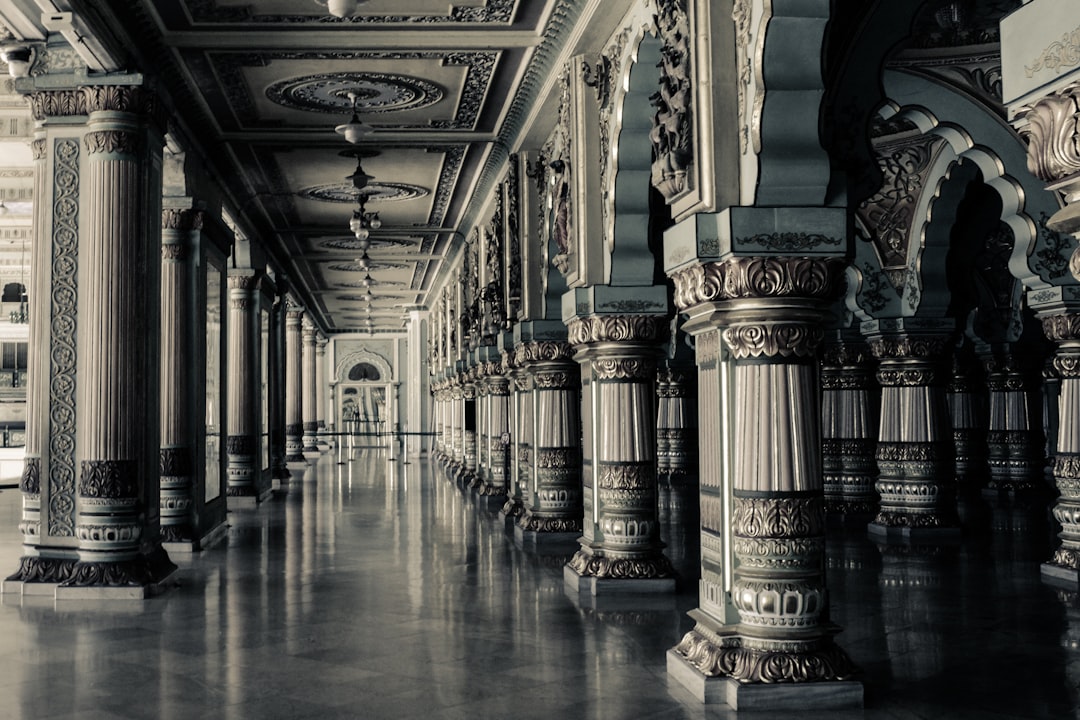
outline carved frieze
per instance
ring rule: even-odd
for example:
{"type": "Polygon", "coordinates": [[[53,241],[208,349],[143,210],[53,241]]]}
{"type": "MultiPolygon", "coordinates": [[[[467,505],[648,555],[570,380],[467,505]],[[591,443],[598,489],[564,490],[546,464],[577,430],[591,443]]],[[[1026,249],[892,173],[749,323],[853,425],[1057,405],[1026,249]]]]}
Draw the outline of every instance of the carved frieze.
{"type": "Polygon", "coordinates": [[[81,498],[100,498],[114,500],[138,497],[139,491],[137,476],[137,463],[129,460],[84,460],[81,464],[81,473],[79,481],[79,494],[81,498]]]}
{"type": "Polygon", "coordinates": [[[686,310],[704,302],[743,298],[787,297],[831,298],[839,291],[845,265],[843,258],[769,257],[734,257],[718,262],[690,266],[672,276],[675,286],[674,300],[680,310],[686,310]]]}
{"type": "Polygon", "coordinates": [[[823,497],[744,497],[736,496],[732,525],[735,536],[747,538],[797,538],[820,535],[824,532],[825,512],[823,497]]]}
{"type": "Polygon", "coordinates": [[[1080,314],[1061,314],[1042,318],[1043,331],[1047,338],[1053,341],[1058,342],[1080,339],[1080,314]]]}
{"type": "Polygon", "coordinates": [[[1059,93],[1046,96],[1016,115],[1014,122],[1021,123],[1019,129],[1021,136],[1027,141],[1028,169],[1037,177],[1046,182],[1053,182],[1080,172],[1080,149],[1075,141],[1080,134],[1080,114],[1078,106],[1078,87],[1072,86],[1059,93]]]}
{"type": "Polygon", "coordinates": [[[759,323],[755,324],[742,324],[727,328],[722,331],[723,340],[734,356],[739,359],[765,357],[808,357],[813,356],[824,337],[824,331],[821,327],[804,323],[759,323]]]}
{"type": "Polygon", "coordinates": [[[874,338],[869,341],[870,349],[876,359],[898,359],[917,358],[936,359],[942,357],[949,339],[947,335],[898,335],[896,336],[886,336],[874,338]]]}
{"type": "Polygon", "coordinates": [[[578,346],[596,342],[623,341],[652,342],[663,342],[667,340],[670,332],[669,319],[661,315],[601,315],[573,319],[568,325],[569,341],[571,345],[578,346]]]}

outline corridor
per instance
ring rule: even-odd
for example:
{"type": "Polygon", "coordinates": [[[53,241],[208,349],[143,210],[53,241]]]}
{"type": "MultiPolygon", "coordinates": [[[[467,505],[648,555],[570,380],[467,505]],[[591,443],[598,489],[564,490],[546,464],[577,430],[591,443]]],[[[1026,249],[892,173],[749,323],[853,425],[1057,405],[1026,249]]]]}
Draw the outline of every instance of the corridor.
{"type": "MultiPolygon", "coordinates": [[[[575,601],[563,591],[562,556],[541,557],[515,548],[497,511],[485,509],[430,464],[390,462],[381,451],[368,450],[342,466],[330,454],[259,510],[230,512],[228,542],[191,558],[177,557],[179,585],[162,596],[144,601],[97,603],[4,595],[0,618],[0,717],[45,719],[182,718],[471,718],[735,718],[725,706],[703,706],[666,675],[665,652],[693,625],[685,612],[697,605],[696,580],[691,577],[675,599],[594,604],[575,601]]],[[[840,641],[865,672],[866,710],[849,713],[798,713],[799,718],[939,718],[1074,717],[1080,675],[1080,600],[1059,594],[1039,581],[1039,566],[1052,542],[1042,504],[1031,510],[992,508],[980,500],[964,502],[966,539],[954,548],[879,548],[858,531],[831,530],[828,559],[833,618],[844,630],[840,641]]],[[[0,564],[13,569],[21,552],[18,534],[19,492],[0,491],[0,564]]],[[[668,550],[680,568],[697,566],[695,557],[683,564],[676,537],[668,550]]],[[[789,717],[783,714],[750,713],[751,718],[789,717]]]]}

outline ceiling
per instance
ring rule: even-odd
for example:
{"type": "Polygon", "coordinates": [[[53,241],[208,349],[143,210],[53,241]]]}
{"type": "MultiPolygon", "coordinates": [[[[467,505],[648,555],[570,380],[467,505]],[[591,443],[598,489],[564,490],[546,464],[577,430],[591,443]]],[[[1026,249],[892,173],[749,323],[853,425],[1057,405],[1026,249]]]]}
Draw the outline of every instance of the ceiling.
{"type": "Polygon", "coordinates": [[[177,111],[169,127],[185,151],[201,155],[224,188],[225,204],[244,233],[262,243],[316,323],[329,333],[363,330],[370,315],[376,332],[401,332],[405,307],[423,305],[448,251],[463,232],[468,207],[557,0],[367,0],[348,18],[331,17],[325,0],[114,0],[108,3],[55,0],[0,0],[0,19],[13,37],[34,39],[44,9],[71,10],[121,68],[139,67],[161,80],[177,111]],[[348,226],[360,193],[366,197],[366,210],[378,212],[382,227],[372,231],[367,270],[357,261],[363,252],[348,226]],[[350,119],[354,99],[359,117],[374,129],[353,146],[334,130],[350,119]],[[358,165],[350,150],[366,150],[361,166],[373,179],[359,192],[347,178],[358,165]],[[372,302],[364,301],[364,277],[370,273],[372,302]]]}

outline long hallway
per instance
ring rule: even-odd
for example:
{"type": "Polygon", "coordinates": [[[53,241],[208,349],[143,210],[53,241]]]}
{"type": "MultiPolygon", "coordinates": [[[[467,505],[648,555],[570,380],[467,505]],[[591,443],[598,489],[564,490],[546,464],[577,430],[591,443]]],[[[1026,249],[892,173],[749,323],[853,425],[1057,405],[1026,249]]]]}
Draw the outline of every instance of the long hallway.
{"type": "MultiPolygon", "coordinates": [[[[685,611],[697,605],[695,580],[685,578],[677,598],[597,607],[573,600],[564,592],[562,566],[568,556],[539,557],[514,547],[497,512],[485,509],[428,463],[401,464],[372,449],[341,466],[330,454],[259,510],[230,512],[228,542],[191,558],[173,557],[181,567],[177,586],[155,600],[105,603],[4,596],[0,617],[0,718],[518,718],[734,718],[728,707],[701,705],[666,674],[665,653],[692,624],[685,611]]],[[[857,532],[830,536],[828,557],[833,617],[843,628],[843,643],[865,674],[867,710],[848,713],[802,713],[799,718],[937,718],[1074,717],[1080,668],[1080,602],[1039,583],[1038,564],[1051,542],[1041,510],[993,510],[978,502],[968,504],[967,526],[985,528],[985,536],[950,548],[880,549],[857,532]]],[[[17,534],[18,492],[0,492],[0,563],[14,568],[21,551],[17,534]]],[[[789,717],[784,714],[756,713],[752,717],[789,717]]]]}

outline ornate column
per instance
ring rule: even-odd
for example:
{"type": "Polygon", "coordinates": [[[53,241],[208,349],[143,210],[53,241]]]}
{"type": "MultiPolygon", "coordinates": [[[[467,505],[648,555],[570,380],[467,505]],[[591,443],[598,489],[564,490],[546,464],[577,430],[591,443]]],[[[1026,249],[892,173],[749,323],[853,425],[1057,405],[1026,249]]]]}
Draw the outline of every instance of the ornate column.
{"type": "Polygon", "coordinates": [[[1061,541],[1050,560],[1041,566],[1042,577],[1073,584],[1080,584],[1080,312],[1047,317],[1042,320],[1044,334],[1058,345],[1053,366],[1060,378],[1059,427],[1056,455],[1053,464],[1053,474],[1059,495],[1052,509],[1053,517],[1062,526],[1058,536],[1061,541]]]}
{"type": "Polygon", "coordinates": [[[227,494],[231,506],[253,506],[258,498],[256,476],[258,472],[259,440],[256,397],[261,380],[257,363],[256,338],[258,276],[254,270],[232,270],[228,278],[229,298],[228,337],[228,388],[226,453],[227,461],[227,494]]]}
{"type": "Polygon", "coordinates": [[[286,482],[291,477],[286,462],[286,347],[287,280],[282,276],[278,276],[276,282],[278,293],[272,309],[270,327],[270,374],[269,383],[271,458],[271,474],[275,487],[280,488],[281,483],[286,482]]]}
{"type": "Polygon", "coordinates": [[[286,450],[286,463],[294,463],[299,470],[307,467],[304,453],[301,394],[302,390],[302,352],[301,329],[304,310],[296,306],[289,305],[286,315],[286,359],[285,366],[286,388],[285,396],[286,450]]]}
{"type": "Polygon", "coordinates": [[[657,370],[657,476],[660,487],[697,486],[697,468],[698,464],[697,437],[696,379],[693,367],[665,366],[657,370]]]}
{"type": "Polygon", "coordinates": [[[438,378],[431,385],[431,390],[433,406],[433,430],[435,434],[434,443],[435,450],[434,459],[441,464],[445,462],[446,452],[446,428],[443,420],[445,412],[445,398],[446,392],[443,379],[438,378]]]}
{"type": "Polygon", "coordinates": [[[69,578],[76,558],[75,518],[76,468],[76,319],[79,296],[79,204],[86,191],[80,171],[84,126],[71,126],[72,116],[85,114],[84,98],[78,90],[39,91],[28,97],[36,127],[31,147],[35,167],[30,292],[25,464],[20,483],[22,511],[19,529],[24,547],[18,570],[4,581],[3,592],[36,592],[23,584],[54,584],[69,578]]]}
{"type": "Polygon", "coordinates": [[[838,333],[836,338],[826,344],[822,354],[821,378],[822,384],[823,435],[822,448],[826,512],[865,523],[876,511],[877,499],[874,484],[877,474],[875,451],[877,442],[876,393],[877,386],[873,371],[873,359],[865,343],[844,338],[838,333]]]}
{"type": "MultiPolygon", "coordinates": [[[[659,348],[669,335],[669,319],[664,315],[594,315],[573,318],[568,324],[569,339],[581,368],[583,415],[585,442],[583,474],[583,502],[585,510],[581,547],[563,570],[567,587],[594,595],[615,591],[671,592],[676,588],[671,564],[662,551],[657,504],[656,453],[656,365],[659,348]]],[[[660,288],[659,306],[666,307],[666,289],[660,288]]]]}
{"type": "Polygon", "coordinates": [[[321,452],[325,452],[331,449],[331,443],[326,435],[326,397],[327,393],[326,368],[326,348],[328,344],[328,339],[317,333],[315,349],[315,377],[314,382],[316,390],[315,398],[316,432],[316,442],[321,452]]]}
{"type": "Polygon", "coordinates": [[[474,482],[479,482],[477,472],[478,450],[477,421],[478,371],[476,367],[472,367],[463,372],[461,392],[462,402],[461,463],[456,480],[471,488],[474,482]]]}
{"type": "MultiPolygon", "coordinates": [[[[79,464],[77,515],[78,561],[55,596],[86,597],[89,586],[101,597],[142,597],[176,569],[160,545],[159,453],[160,308],[151,301],[160,297],[161,160],[164,120],[154,95],[138,85],[106,85],[81,88],[88,120],[82,148],[86,155],[82,172],[86,197],[79,216],[78,255],[81,261],[78,284],[75,390],[76,445],[79,464]]],[[[52,322],[63,321],[54,312],[52,322]]]]}
{"type": "MultiPolygon", "coordinates": [[[[567,342],[554,340],[527,339],[516,347],[515,363],[532,378],[532,416],[536,418],[528,472],[528,492],[523,491],[524,510],[515,527],[515,540],[529,549],[552,546],[571,546],[582,533],[581,436],[579,393],[580,389],[579,368],[572,358],[572,348],[567,342]]],[[[515,328],[515,339],[522,338],[520,326],[515,328]]]]}
{"type": "Polygon", "coordinates": [[[989,461],[990,480],[987,488],[996,493],[1029,493],[1043,487],[1043,437],[1040,425],[1041,415],[1036,394],[1039,390],[1041,359],[1022,356],[1014,353],[1009,346],[982,354],[989,392],[989,427],[987,435],[987,454],[989,461]]]}
{"type": "Polygon", "coordinates": [[[200,210],[167,208],[162,212],[161,281],[161,387],[160,419],[161,425],[160,484],[161,537],[163,542],[191,544],[200,539],[193,534],[192,519],[195,503],[196,422],[193,416],[195,387],[191,381],[191,369],[202,362],[195,351],[194,326],[195,297],[193,233],[197,233],[203,224],[203,214],[200,210]]]}
{"type": "Polygon", "coordinates": [[[847,681],[856,671],[848,656],[832,641],[837,629],[828,620],[828,597],[824,574],[825,522],[820,446],[821,416],[815,353],[824,336],[822,322],[837,291],[846,263],[825,245],[839,245],[845,225],[841,213],[803,209],[804,217],[820,221],[819,234],[787,235],[815,240],[800,247],[822,253],[812,258],[750,255],[781,236],[777,234],[737,240],[735,227],[719,260],[667,268],[675,283],[675,302],[689,317],[683,328],[696,337],[703,412],[701,434],[702,582],[695,626],[669,654],[668,673],[706,697],[713,679],[727,679],[717,687],[730,706],[755,701],[765,707],[768,696],[794,707],[798,700],[833,707],[861,704],[861,684],[847,681]]]}
{"type": "Polygon", "coordinates": [[[302,421],[303,433],[302,437],[303,453],[311,461],[319,451],[317,444],[316,396],[318,391],[316,385],[316,328],[309,318],[305,317],[302,326],[302,362],[301,395],[302,421]]]}
{"type": "Polygon", "coordinates": [[[868,527],[869,532],[888,537],[933,539],[959,534],[954,466],[954,450],[945,395],[945,350],[951,339],[951,321],[908,319],[872,321],[863,324],[872,352],[879,362],[877,378],[882,387],[882,398],[877,456],[879,477],[876,487],[881,499],[879,513],[868,527]]]}
{"type": "Polygon", "coordinates": [[[450,460],[447,467],[455,476],[464,465],[464,430],[463,425],[464,405],[463,379],[460,371],[450,379],[449,398],[447,410],[447,419],[450,430],[450,460]]]}
{"type": "Polygon", "coordinates": [[[967,490],[980,487],[987,475],[987,452],[986,443],[987,433],[985,387],[974,358],[971,354],[970,346],[966,345],[954,352],[952,359],[952,371],[947,388],[947,401],[949,408],[953,438],[957,478],[967,490]]]}
{"type": "Polygon", "coordinates": [[[486,395],[488,400],[487,427],[488,464],[483,486],[477,490],[481,496],[494,498],[501,502],[510,494],[508,490],[509,444],[506,438],[510,433],[509,418],[510,392],[510,382],[501,359],[489,362],[485,370],[486,395]]]}
{"type": "Polygon", "coordinates": [[[532,390],[529,376],[516,364],[516,354],[511,344],[503,353],[503,365],[507,370],[508,390],[510,394],[508,430],[511,436],[510,446],[505,450],[508,454],[507,471],[507,499],[501,511],[508,523],[515,523],[524,510],[523,497],[523,488],[527,483],[533,428],[531,408],[532,390]]]}

